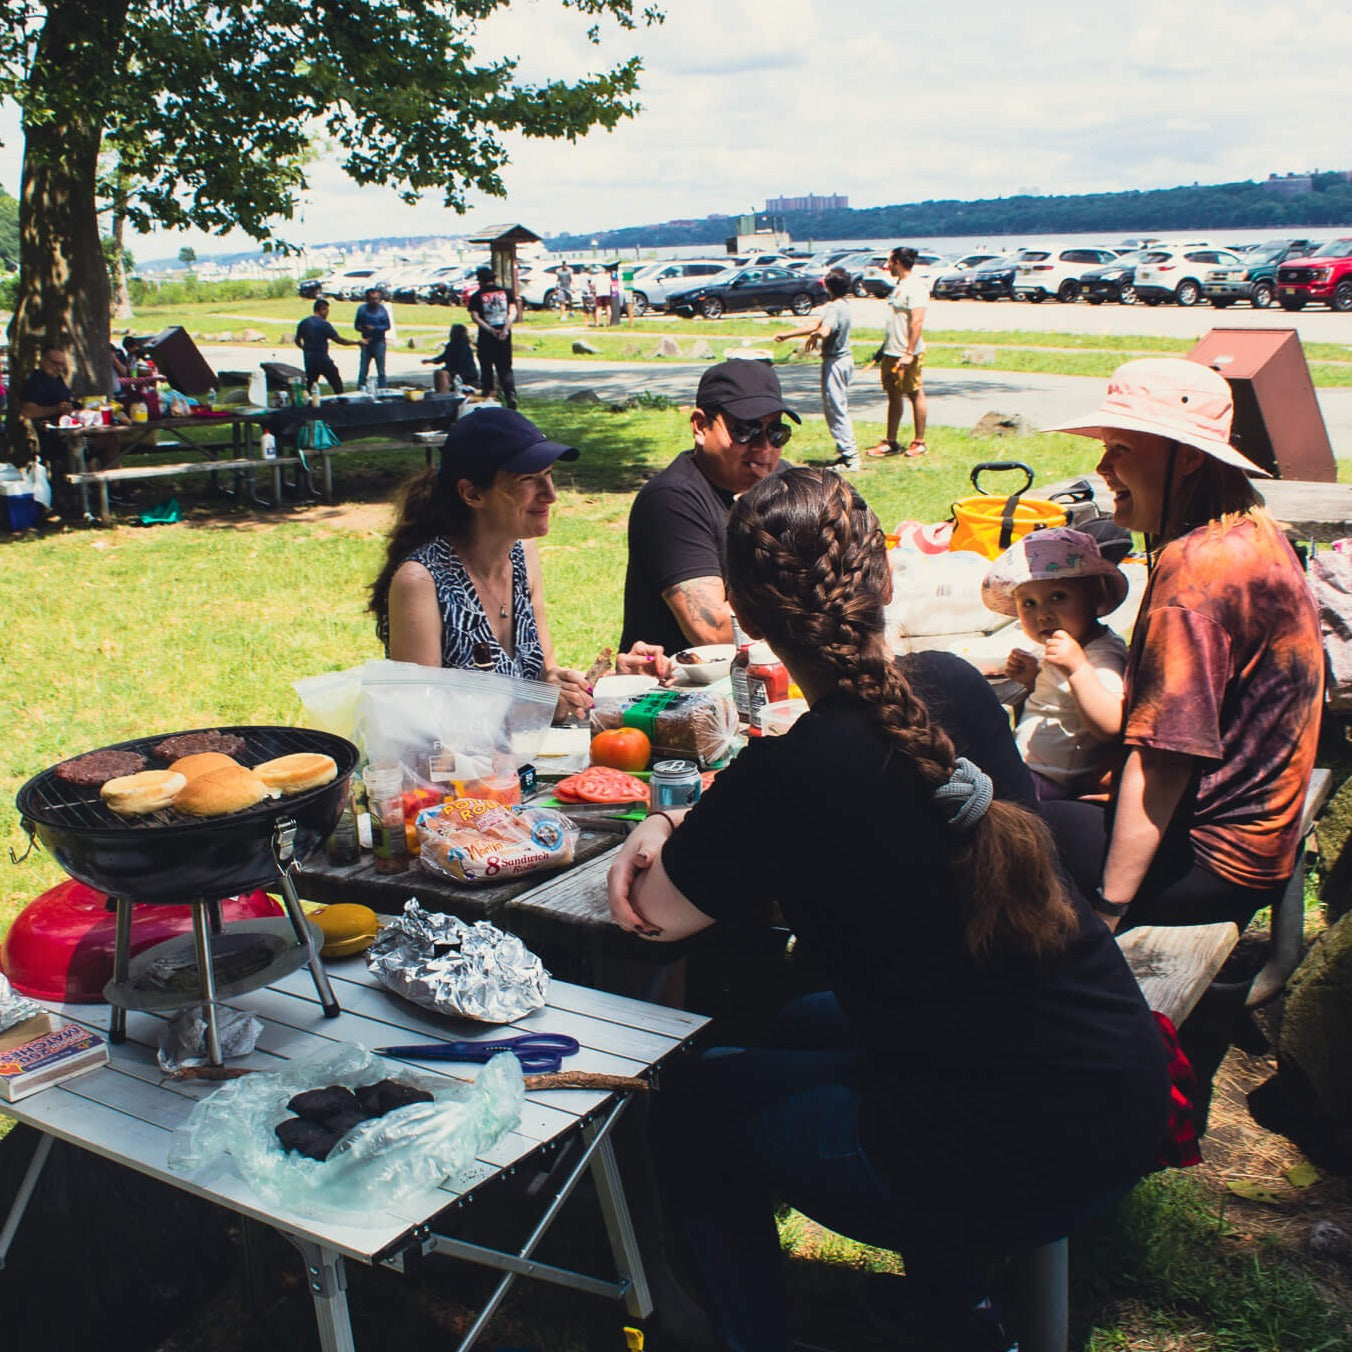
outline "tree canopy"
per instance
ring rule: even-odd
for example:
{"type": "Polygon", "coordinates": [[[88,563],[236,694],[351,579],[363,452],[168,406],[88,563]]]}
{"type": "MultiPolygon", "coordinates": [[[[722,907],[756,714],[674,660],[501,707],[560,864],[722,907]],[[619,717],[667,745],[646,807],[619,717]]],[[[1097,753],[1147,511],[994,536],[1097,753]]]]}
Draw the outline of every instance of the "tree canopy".
{"type": "MultiPolygon", "coordinates": [[[[438,190],[448,208],[462,212],[472,191],[501,196],[506,133],[573,140],[597,126],[612,127],[637,111],[638,57],[535,84],[521,79],[513,58],[481,59],[476,51],[481,23],[511,0],[10,0],[0,30],[0,92],[21,106],[25,137],[24,181],[20,196],[20,297],[10,340],[24,362],[43,340],[70,342],[79,374],[96,385],[106,379],[107,295],[95,213],[100,152],[114,152],[128,221],[142,231],[156,224],[224,233],[237,227],[266,243],[295,211],[315,146],[322,143],[356,183],[393,186],[407,200],[438,190]]],[[[557,0],[592,23],[587,35],[598,44],[602,21],[627,30],[662,18],[655,8],[636,10],[634,0],[557,0]]]]}

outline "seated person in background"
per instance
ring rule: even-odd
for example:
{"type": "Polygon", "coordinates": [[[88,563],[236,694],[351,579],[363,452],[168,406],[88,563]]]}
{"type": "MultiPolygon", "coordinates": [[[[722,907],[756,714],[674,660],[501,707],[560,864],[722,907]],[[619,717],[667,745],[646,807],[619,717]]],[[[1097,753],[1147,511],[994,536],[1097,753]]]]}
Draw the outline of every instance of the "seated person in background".
{"type": "Polygon", "coordinates": [[[1123,675],[1128,659],[1124,640],[1098,619],[1119,607],[1128,593],[1127,578],[1117,566],[1102,557],[1095,539],[1069,527],[1032,532],[1014,544],[993,562],[982,583],[982,600],[991,611],[1016,617],[1026,636],[1044,649],[1041,663],[1032,653],[1016,648],[1010,654],[1004,674],[1022,683],[1029,691],[1014,737],[1032,773],[1039,799],[1075,797],[1102,789],[1105,774],[1114,767],[1123,718],[1123,675]]]}
{"type": "Polygon", "coordinates": [[[303,353],[305,383],[307,390],[321,378],[327,381],[335,394],[343,394],[344,384],[329,351],[329,343],[334,342],[346,346],[361,346],[366,340],[350,340],[341,336],[329,320],[330,303],[322,297],[314,301],[312,314],[304,318],[298,323],[293,342],[303,353]]]}
{"type": "Polygon", "coordinates": [[[446,372],[449,378],[445,388],[450,389],[454,377],[458,374],[463,385],[471,388],[477,385],[480,377],[473,349],[470,344],[466,325],[455,324],[450,327],[447,342],[438,355],[423,359],[422,364],[436,365],[446,372]]]}
{"type": "Polygon", "coordinates": [[[1152,1167],[1165,1135],[1170,1088],[1159,1031],[1111,935],[1061,880],[1050,835],[1033,812],[997,796],[991,778],[956,750],[886,646],[883,609],[891,587],[883,533],[861,497],[833,470],[798,468],[761,480],[732,506],[726,550],[728,591],[747,633],[771,643],[810,705],[786,736],[756,740],[725,769],[693,808],[650,816],[622,843],[608,881],[612,916],[621,928],[646,938],[675,941],[711,926],[752,921],[765,898],[775,898],[823,984],[781,1010],[763,1040],[707,1045],[669,1070],[653,1103],[652,1152],[668,1225],[722,1349],[784,1352],[791,1348],[775,1206],[788,1203],[837,1233],[903,1253],[912,1347],[1007,1348],[989,1303],[986,1266],[1014,1248],[1058,1238],[1152,1167]],[[821,786],[850,784],[848,816],[822,807],[821,786]]]}
{"type": "Polygon", "coordinates": [[[69,358],[62,347],[51,345],[42,350],[38,367],[23,380],[18,393],[20,415],[34,425],[40,454],[47,462],[54,481],[62,478],[68,465],[70,453],[64,440],[53,432],[49,426],[76,409],[76,402],[68,384],[69,358]]]}
{"type": "Polygon", "coordinates": [[[723,580],[723,557],[728,513],[736,496],[779,469],[781,449],[792,434],[783,417],[800,422],[798,414],[786,406],[777,375],[770,366],[754,360],[733,359],[706,369],[700,380],[691,421],[694,444],[641,487],[630,509],[621,649],[629,649],[638,641],[660,646],[668,656],[687,646],[732,643],[732,615],[723,580]]]}

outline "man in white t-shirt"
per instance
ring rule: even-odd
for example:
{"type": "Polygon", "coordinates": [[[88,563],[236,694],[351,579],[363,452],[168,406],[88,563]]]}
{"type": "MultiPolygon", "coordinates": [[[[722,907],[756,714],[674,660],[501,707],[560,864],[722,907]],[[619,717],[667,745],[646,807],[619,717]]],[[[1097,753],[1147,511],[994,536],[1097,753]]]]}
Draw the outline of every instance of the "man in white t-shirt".
{"type": "Polygon", "coordinates": [[[898,246],[889,255],[888,270],[897,281],[887,301],[888,309],[881,372],[881,382],[888,401],[886,437],[867,452],[870,457],[879,458],[899,454],[914,457],[926,454],[925,434],[927,415],[927,402],[923,387],[923,356],[925,347],[922,334],[929,294],[929,284],[911,274],[917,258],[916,249],[898,246]],[[903,451],[898,436],[906,399],[911,401],[915,427],[913,439],[903,451]]]}

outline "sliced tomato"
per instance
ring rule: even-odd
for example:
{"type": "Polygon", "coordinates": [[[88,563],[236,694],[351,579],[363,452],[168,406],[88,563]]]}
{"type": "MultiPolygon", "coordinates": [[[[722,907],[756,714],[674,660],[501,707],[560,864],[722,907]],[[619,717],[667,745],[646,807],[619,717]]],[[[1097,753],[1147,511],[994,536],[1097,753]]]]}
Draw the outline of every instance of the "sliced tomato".
{"type": "Polygon", "coordinates": [[[648,795],[648,788],[642,781],[627,773],[601,766],[593,766],[577,774],[560,781],[555,788],[555,794],[561,801],[600,804],[617,804],[645,800],[648,795]]]}

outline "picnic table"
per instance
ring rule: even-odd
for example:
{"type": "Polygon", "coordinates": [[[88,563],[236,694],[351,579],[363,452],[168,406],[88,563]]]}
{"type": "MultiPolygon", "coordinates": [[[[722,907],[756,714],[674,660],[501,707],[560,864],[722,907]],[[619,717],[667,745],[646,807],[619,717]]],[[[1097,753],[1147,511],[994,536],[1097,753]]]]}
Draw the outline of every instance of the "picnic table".
{"type": "MultiPolygon", "coordinates": [[[[517,1275],[526,1275],[624,1302],[632,1318],[643,1318],[653,1310],[611,1136],[629,1101],[628,1089],[529,1089],[519,1124],[459,1174],[396,1206],[325,1219],[265,1201],[234,1169],[209,1164],[193,1175],[174,1171],[167,1162],[174,1131],[215,1084],[166,1078],[154,1058],[162,1016],[133,1012],[126,1042],[109,1047],[111,1063],[0,1109],[43,1135],[0,1233],[0,1267],[19,1231],[19,1222],[56,1141],[66,1142],[278,1231],[301,1253],[306,1267],[323,1352],[353,1352],[344,1267],[347,1260],[396,1269],[440,1252],[505,1274],[457,1347],[463,1352],[474,1344],[517,1275]],[[515,1253],[457,1239],[455,1229],[466,1204],[490,1182],[519,1168],[541,1167],[554,1160],[539,1222],[515,1253]],[[618,1273],[612,1281],[539,1262],[531,1256],[578,1182],[591,1173],[618,1273]]],[[[565,1069],[644,1079],[695,1036],[707,1021],[699,1016],[553,981],[546,1006],[505,1029],[457,1021],[417,1008],[376,984],[359,957],[330,964],[330,975],[344,1013],[326,1020],[312,985],[289,978],[235,1000],[262,1017],[265,1030],[254,1052],[238,1064],[264,1071],[350,1042],[368,1047],[454,1038],[497,1038],[505,1032],[560,1032],[576,1037],[582,1048],[565,1069]]],[[[47,1006],[73,1020],[97,1028],[103,1013],[101,1006],[47,1006]]],[[[424,1073],[474,1078],[477,1065],[418,1062],[424,1073]]]]}
{"type": "Polygon", "coordinates": [[[320,457],[323,498],[333,500],[331,459],[336,454],[408,449],[410,445],[422,444],[429,465],[447,430],[455,423],[466,398],[452,393],[426,395],[419,399],[406,399],[399,390],[383,390],[374,401],[362,392],[325,397],[318,408],[311,405],[288,406],[256,412],[256,422],[275,434],[279,456],[300,457],[299,436],[304,425],[321,419],[338,438],[339,446],[303,452],[320,457]]]}
{"type": "MultiPolygon", "coordinates": [[[[264,464],[254,438],[255,425],[243,410],[210,416],[200,415],[174,416],[127,424],[98,424],[70,427],[47,423],[46,430],[64,444],[67,465],[57,471],[79,489],[82,513],[87,520],[95,519],[90,504],[89,488],[94,485],[98,494],[98,519],[106,521],[110,515],[109,488],[124,481],[205,473],[211,476],[213,489],[219,489],[218,475],[233,475],[238,493],[247,479],[250,495],[259,502],[254,475],[264,464]],[[112,439],[120,444],[123,455],[175,456],[175,463],[147,462],[104,470],[89,469],[89,453],[112,439]],[[197,454],[201,459],[183,462],[184,450],[197,454]],[[170,433],[167,443],[160,443],[158,433],[170,433]]],[[[274,466],[275,502],[280,495],[280,464],[274,466]]]]}

